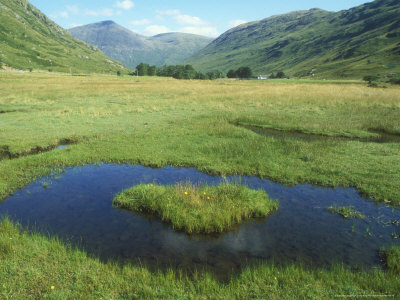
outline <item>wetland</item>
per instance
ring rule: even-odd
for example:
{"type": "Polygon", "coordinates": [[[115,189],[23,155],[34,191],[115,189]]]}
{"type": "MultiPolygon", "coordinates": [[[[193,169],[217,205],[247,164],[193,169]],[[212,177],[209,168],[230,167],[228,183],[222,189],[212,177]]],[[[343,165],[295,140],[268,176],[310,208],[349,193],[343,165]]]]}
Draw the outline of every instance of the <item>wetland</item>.
{"type": "Polygon", "coordinates": [[[380,259],[378,249],[400,243],[392,237],[399,229],[393,221],[400,220],[400,210],[362,198],[355,189],[337,188],[323,188],[306,185],[287,186],[254,177],[220,177],[207,175],[192,169],[168,167],[157,169],[140,166],[101,164],[96,166],[86,166],[67,169],[60,174],[56,174],[38,180],[0,204],[0,214],[42,233],[48,233],[83,249],[88,253],[105,261],[109,260],[136,264],[141,263],[152,268],[182,270],[191,273],[197,270],[209,270],[221,277],[228,276],[232,272],[238,272],[247,266],[264,261],[273,261],[278,264],[302,263],[309,266],[330,266],[341,263],[360,269],[364,268],[379,267],[380,259]],[[223,233],[201,234],[190,234],[174,230],[170,224],[162,222],[159,217],[131,212],[113,207],[113,199],[116,194],[129,187],[141,184],[159,184],[166,185],[189,182],[214,186],[227,181],[240,183],[256,190],[263,190],[273,199],[279,199],[279,209],[266,218],[251,219],[223,233]],[[357,207],[366,217],[360,220],[345,220],[325,210],[327,206],[344,204],[357,207]]]}
{"type": "Polygon", "coordinates": [[[0,298],[20,297],[53,298],[266,298],[284,299],[303,298],[312,299],[333,298],[337,295],[397,295],[400,288],[399,212],[400,194],[400,150],[398,140],[400,132],[400,88],[393,85],[385,89],[372,89],[359,82],[342,83],[326,81],[322,84],[303,81],[182,81],[166,78],[101,76],[73,77],[62,74],[0,72],[0,128],[0,211],[4,219],[0,223],[0,298]],[[170,185],[187,183],[214,186],[227,180],[266,193],[270,199],[279,201],[279,209],[264,218],[251,218],[219,234],[188,234],[174,228],[156,216],[113,208],[113,198],[126,189],[142,184],[170,185]],[[350,207],[366,217],[345,219],[328,208],[350,207]],[[251,125],[258,128],[237,127],[238,123],[251,125]],[[259,128],[271,127],[266,133],[259,128]]]}

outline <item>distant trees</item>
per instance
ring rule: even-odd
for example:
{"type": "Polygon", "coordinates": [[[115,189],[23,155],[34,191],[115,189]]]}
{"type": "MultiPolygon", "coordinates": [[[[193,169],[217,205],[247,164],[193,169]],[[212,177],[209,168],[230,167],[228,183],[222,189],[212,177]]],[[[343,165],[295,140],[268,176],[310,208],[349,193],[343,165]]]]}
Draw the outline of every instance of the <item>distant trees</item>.
{"type": "Polygon", "coordinates": [[[222,71],[218,70],[210,72],[209,71],[206,75],[206,79],[215,80],[215,79],[224,78],[225,76],[225,75],[222,71]]]}
{"type": "Polygon", "coordinates": [[[157,67],[153,65],[154,66],[148,66],[147,70],[148,76],[155,76],[157,72],[157,67]]]}
{"type": "Polygon", "coordinates": [[[373,81],[377,81],[378,80],[378,76],[374,75],[366,75],[368,76],[364,76],[363,79],[363,80],[369,82],[367,83],[372,84],[373,81]]]}
{"type": "Polygon", "coordinates": [[[276,74],[272,73],[271,74],[269,78],[274,79],[279,79],[288,78],[288,76],[282,71],[278,71],[276,74]]]}
{"type": "MultiPolygon", "coordinates": [[[[155,66],[151,66],[147,64],[141,63],[136,68],[138,76],[150,76],[171,77],[178,79],[194,79],[205,80],[209,79],[211,80],[219,78],[224,78],[225,74],[221,71],[218,70],[206,73],[206,74],[196,71],[192,65],[165,65],[159,68],[155,66]]],[[[130,75],[134,75],[132,72],[130,75]]]]}
{"type": "Polygon", "coordinates": [[[252,76],[252,70],[248,67],[240,67],[236,72],[239,78],[251,78],[252,76]]]}
{"type": "Polygon", "coordinates": [[[231,69],[231,70],[228,71],[227,76],[229,78],[236,78],[237,76],[236,71],[231,69]]]}
{"type": "Polygon", "coordinates": [[[229,78],[249,78],[253,77],[252,71],[250,67],[241,67],[236,70],[236,71],[231,69],[231,70],[228,71],[227,76],[229,78]]]}
{"type": "Polygon", "coordinates": [[[398,78],[391,78],[389,81],[389,83],[393,84],[400,85],[400,79],[398,78]]]}

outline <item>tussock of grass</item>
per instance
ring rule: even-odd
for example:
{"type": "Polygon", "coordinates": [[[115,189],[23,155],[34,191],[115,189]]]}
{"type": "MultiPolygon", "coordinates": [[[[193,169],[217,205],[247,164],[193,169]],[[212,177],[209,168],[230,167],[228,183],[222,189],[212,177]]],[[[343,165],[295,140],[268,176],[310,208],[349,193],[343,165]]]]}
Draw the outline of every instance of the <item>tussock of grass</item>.
{"type": "Polygon", "coordinates": [[[382,251],[386,266],[388,271],[400,274],[400,248],[393,246],[391,248],[382,251]]]}
{"type": "Polygon", "coordinates": [[[190,183],[180,183],[172,186],[165,186],[149,184],[147,185],[139,185],[126,190],[114,198],[114,205],[121,208],[139,212],[153,213],[161,217],[163,221],[171,223],[174,229],[183,230],[188,233],[203,233],[222,232],[247,219],[252,218],[265,217],[274,211],[278,209],[278,202],[270,200],[264,190],[253,190],[243,186],[236,184],[223,183],[216,186],[211,186],[203,185],[197,186],[190,183]]]}
{"type": "Polygon", "coordinates": [[[365,216],[355,209],[353,206],[343,207],[342,207],[331,206],[326,209],[331,212],[339,215],[346,219],[351,218],[365,218],[365,216]]]}

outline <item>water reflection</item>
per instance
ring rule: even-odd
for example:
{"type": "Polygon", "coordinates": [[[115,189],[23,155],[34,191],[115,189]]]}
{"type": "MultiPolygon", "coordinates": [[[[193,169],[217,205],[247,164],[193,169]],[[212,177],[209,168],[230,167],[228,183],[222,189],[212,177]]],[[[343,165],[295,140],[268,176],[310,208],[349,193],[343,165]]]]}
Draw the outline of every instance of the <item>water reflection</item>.
{"type": "MultiPolygon", "coordinates": [[[[89,254],[98,256],[103,260],[115,259],[135,263],[139,262],[160,268],[170,266],[186,270],[205,267],[219,273],[224,273],[239,269],[250,263],[262,260],[272,260],[276,263],[297,262],[316,265],[328,265],[340,262],[353,266],[370,266],[379,264],[377,250],[384,245],[399,244],[399,239],[392,239],[392,234],[398,230],[398,224],[385,224],[400,219],[399,211],[361,198],[355,190],[340,188],[332,189],[301,185],[289,187],[254,177],[241,177],[239,181],[255,189],[264,189],[272,199],[280,199],[279,211],[264,220],[249,221],[223,235],[215,236],[194,235],[190,236],[180,232],[176,232],[156,218],[150,218],[111,207],[113,197],[124,189],[142,183],[172,184],[182,181],[199,182],[213,184],[221,182],[224,178],[208,176],[192,169],[166,167],[162,169],[154,169],[137,166],[103,164],[96,166],[86,166],[67,169],[65,173],[44,178],[17,192],[0,205],[0,215],[7,215],[27,226],[34,226],[40,231],[56,235],[62,239],[84,248],[89,254]],[[351,205],[368,217],[364,219],[344,220],[339,216],[330,213],[325,208],[331,205],[351,205]]],[[[238,180],[238,177],[230,177],[229,180],[238,180]]]]}

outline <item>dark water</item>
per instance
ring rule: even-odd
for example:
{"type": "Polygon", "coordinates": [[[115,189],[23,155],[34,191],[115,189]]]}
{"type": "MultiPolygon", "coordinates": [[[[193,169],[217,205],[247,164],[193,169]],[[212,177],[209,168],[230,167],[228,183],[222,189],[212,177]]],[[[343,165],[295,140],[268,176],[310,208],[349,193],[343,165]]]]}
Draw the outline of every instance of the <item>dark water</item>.
{"type": "Polygon", "coordinates": [[[377,136],[371,137],[358,137],[336,136],[330,136],[312,133],[307,133],[299,131],[293,130],[280,130],[272,128],[268,128],[256,126],[248,125],[238,125],[254,132],[261,135],[275,138],[286,139],[294,139],[308,142],[321,141],[335,141],[339,142],[354,141],[364,142],[383,143],[400,143],[400,135],[391,134],[372,130],[369,131],[377,134],[377,136]]]}
{"type": "MultiPolygon", "coordinates": [[[[320,266],[324,266],[341,262],[356,267],[369,267],[380,264],[377,251],[380,247],[400,243],[391,236],[398,233],[398,225],[384,225],[384,223],[400,219],[400,211],[361,198],[355,190],[341,188],[331,189],[302,185],[288,187],[254,177],[241,177],[241,182],[255,189],[264,189],[272,199],[280,199],[279,211],[264,220],[253,220],[239,226],[234,231],[218,236],[191,236],[176,232],[156,218],[149,218],[111,207],[113,196],[124,189],[142,183],[172,184],[182,181],[201,182],[211,184],[216,184],[224,180],[220,177],[214,177],[203,174],[194,169],[176,168],[151,169],[140,166],[114,165],[76,167],[67,170],[62,174],[44,178],[17,192],[0,205],[0,215],[7,215],[26,226],[33,227],[42,232],[49,233],[81,247],[91,254],[105,260],[114,259],[124,262],[141,263],[160,268],[171,267],[188,271],[198,268],[206,268],[221,274],[226,274],[236,271],[249,264],[263,260],[279,263],[298,262],[320,266]],[[352,205],[368,217],[363,220],[356,219],[346,220],[327,211],[326,207],[331,205],[352,205]]],[[[230,177],[232,181],[239,177],[230,177]]]]}

